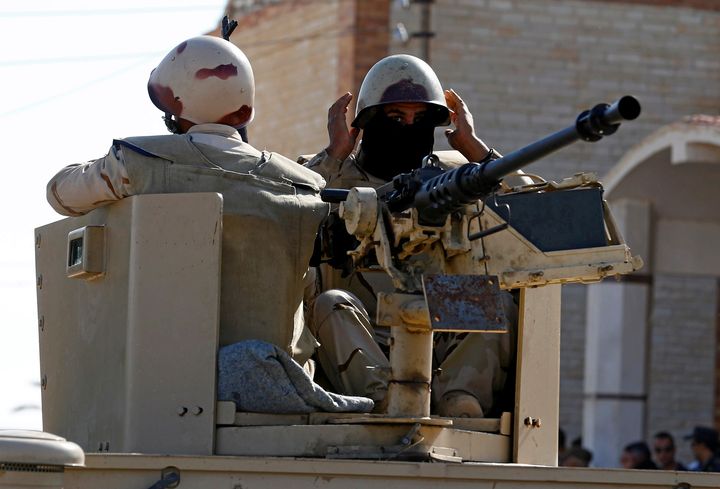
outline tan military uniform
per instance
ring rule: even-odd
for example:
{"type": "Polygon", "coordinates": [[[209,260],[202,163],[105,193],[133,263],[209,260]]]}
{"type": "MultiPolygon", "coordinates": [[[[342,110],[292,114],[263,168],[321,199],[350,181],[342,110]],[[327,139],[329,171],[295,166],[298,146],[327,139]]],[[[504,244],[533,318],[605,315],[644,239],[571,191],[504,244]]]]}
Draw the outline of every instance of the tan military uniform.
{"type": "Polygon", "coordinates": [[[311,355],[316,344],[312,336],[303,332],[303,284],[319,223],[327,215],[328,207],[317,195],[325,182],[320,176],[279,155],[259,151],[243,142],[233,127],[216,124],[201,124],[192,127],[187,134],[130,138],[116,141],[106,157],[80,165],[71,165],[60,171],[48,184],[48,200],[57,211],[66,215],[79,215],[127,196],[151,193],[218,192],[223,195],[223,226],[221,296],[220,345],[225,345],[248,339],[264,340],[284,348],[301,364],[311,355]]]}
{"type": "MultiPolygon", "coordinates": [[[[383,343],[389,332],[372,327],[376,306],[375,293],[394,291],[390,279],[383,273],[366,273],[361,277],[354,275],[343,278],[340,271],[322,265],[320,273],[321,292],[315,300],[310,327],[321,345],[318,351],[318,359],[334,389],[345,394],[367,396],[377,401],[382,399],[386,392],[390,364],[377,343],[383,343]]],[[[476,397],[485,413],[489,412],[494,404],[498,393],[503,390],[509,369],[514,365],[514,330],[517,323],[517,309],[510,294],[505,294],[504,298],[511,334],[478,333],[468,334],[436,334],[434,353],[436,363],[440,368],[432,383],[433,402],[437,403],[445,394],[454,391],[464,391],[476,397]]],[[[364,172],[356,163],[354,154],[342,162],[330,157],[324,151],[310,159],[301,157],[300,162],[323,176],[328,181],[327,188],[350,188],[355,186],[378,187],[386,182],[364,172]]],[[[452,168],[467,162],[457,151],[438,152],[443,167],[452,168]]]]}

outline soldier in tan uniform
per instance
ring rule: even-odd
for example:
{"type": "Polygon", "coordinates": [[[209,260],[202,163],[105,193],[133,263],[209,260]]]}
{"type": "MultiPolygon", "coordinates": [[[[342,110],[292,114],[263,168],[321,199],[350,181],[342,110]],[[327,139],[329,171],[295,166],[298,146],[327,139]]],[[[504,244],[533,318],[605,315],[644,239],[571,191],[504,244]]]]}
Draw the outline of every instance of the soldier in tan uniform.
{"type": "MultiPolygon", "coordinates": [[[[452,124],[445,132],[448,142],[456,151],[440,152],[441,165],[448,167],[471,161],[480,162],[499,157],[474,132],[472,116],[462,99],[452,90],[443,90],[435,73],[424,61],[410,55],[394,55],[377,62],[367,74],[360,88],[355,118],[349,128],[345,117],[352,95],[347,92],[331,106],[328,113],[328,128],[330,145],[304,164],[327,179],[329,188],[378,187],[391,180],[394,175],[420,167],[423,157],[432,153],[435,127],[452,124]],[[361,129],[364,135],[357,151],[352,152],[361,129]]],[[[319,282],[321,291],[314,302],[311,327],[321,344],[318,353],[320,363],[334,389],[345,394],[366,396],[380,402],[385,396],[390,364],[382,350],[390,333],[375,326],[368,311],[374,314],[376,307],[375,293],[392,291],[390,280],[382,274],[355,273],[343,278],[340,272],[322,265],[319,282]]],[[[435,412],[445,416],[481,417],[495,407],[497,396],[504,388],[508,373],[514,361],[514,334],[475,333],[471,334],[439,334],[435,336],[434,361],[440,372],[434,376],[432,387],[435,412]]],[[[509,293],[503,295],[512,331],[517,320],[517,309],[509,293]]]]}
{"type": "Polygon", "coordinates": [[[97,160],[68,166],[51,179],[47,187],[48,202],[62,215],[77,216],[131,195],[151,193],[220,192],[223,196],[223,224],[220,337],[221,346],[248,339],[262,340],[280,346],[302,365],[313,353],[316,342],[303,326],[303,279],[306,274],[318,225],[327,214],[328,206],[319,199],[319,192],[325,183],[321,176],[280,155],[258,150],[243,141],[238,131],[250,123],[254,115],[254,80],[250,63],[242,51],[225,39],[201,35],[185,41],[172,50],[149,76],[148,89],[151,100],[163,113],[172,135],[127,138],[114,141],[107,155],[97,160]]]}

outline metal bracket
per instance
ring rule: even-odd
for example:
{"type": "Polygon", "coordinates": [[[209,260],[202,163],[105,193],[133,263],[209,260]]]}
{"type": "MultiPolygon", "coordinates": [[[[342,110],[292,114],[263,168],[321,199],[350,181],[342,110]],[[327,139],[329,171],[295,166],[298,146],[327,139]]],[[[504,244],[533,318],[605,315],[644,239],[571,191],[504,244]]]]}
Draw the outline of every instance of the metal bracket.
{"type": "Polygon", "coordinates": [[[378,293],[378,303],[376,323],[382,326],[407,326],[416,329],[429,329],[430,323],[425,300],[422,295],[412,294],[390,293],[378,293]]]}
{"type": "Polygon", "coordinates": [[[433,460],[445,462],[462,463],[463,461],[462,457],[457,456],[457,450],[452,448],[442,447],[438,447],[434,446],[430,448],[429,456],[431,460],[433,460]]]}
{"type": "Polygon", "coordinates": [[[499,281],[498,277],[483,275],[423,275],[423,284],[432,331],[491,332],[503,333],[507,331],[508,321],[500,294],[499,281]]]}

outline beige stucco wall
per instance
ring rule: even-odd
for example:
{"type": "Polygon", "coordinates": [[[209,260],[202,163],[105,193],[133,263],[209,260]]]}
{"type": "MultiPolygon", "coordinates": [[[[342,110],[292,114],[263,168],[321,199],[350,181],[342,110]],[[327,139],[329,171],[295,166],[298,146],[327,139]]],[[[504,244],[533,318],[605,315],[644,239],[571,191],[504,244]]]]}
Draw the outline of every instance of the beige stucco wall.
{"type": "Polygon", "coordinates": [[[256,116],[248,131],[250,141],[255,147],[280,153],[294,159],[299,153],[320,151],[327,144],[326,125],[326,109],[339,90],[341,73],[340,60],[346,53],[344,43],[350,34],[341,14],[344,2],[328,1],[299,5],[289,2],[272,5],[260,11],[238,16],[239,24],[231,40],[246,53],[253,66],[256,83],[256,116]]]}
{"type": "MultiPolygon", "coordinates": [[[[436,0],[432,13],[432,27],[436,34],[431,45],[431,62],[445,86],[455,88],[467,101],[474,115],[477,132],[491,145],[505,153],[571,124],[579,112],[599,102],[609,102],[625,94],[634,94],[641,102],[644,110],[640,119],[624,127],[610,139],[596,144],[577,144],[534,165],[532,170],[556,179],[580,171],[594,171],[604,174],[636,142],[659,127],[689,114],[701,113],[718,114],[720,106],[720,12],[666,6],[671,2],[654,2],[661,6],[632,2],[580,0],[436,0]]],[[[403,21],[410,31],[419,27],[419,9],[402,10],[394,4],[392,22],[403,21]]],[[[391,47],[394,52],[418,53],[418,41],[414,40],[405,47],[396,41],[391,47]]]]}

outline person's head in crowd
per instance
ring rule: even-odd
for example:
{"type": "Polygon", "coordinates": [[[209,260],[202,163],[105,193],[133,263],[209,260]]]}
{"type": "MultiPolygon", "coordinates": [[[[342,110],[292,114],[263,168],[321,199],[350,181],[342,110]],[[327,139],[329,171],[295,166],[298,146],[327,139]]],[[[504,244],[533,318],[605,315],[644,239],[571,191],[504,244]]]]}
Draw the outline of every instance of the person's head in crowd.
{"type": "Polygon", "coordinates": [[[660,468],[673,469],[675,468],[677,464],[675,459],[676,449],[674,439],[670,433],[662,431],[655,434],[653,440],[653,449],[657,464],[660,468]]]}
{"type": "Polygon", "coordinates": [[[560,461],[560,465],[566,467],[589,467],[590,463],[592,460],[592,454],[589,450],[579,447],[574,446],[567,450],[560,461]]]}
{"type": "Polygon", "coordinates": [[[696,459],[702,464],[703,464],[714,457],[717,451],[719,443],[718,436],[718,432],[712,428],[700,426],[696,426],[694,429],[692,434],[685,436],[685,440],[691,440],[691,449],[696,459]]]}
{"type": "Polygon", "coordinates": [[[626,445],[621,455],[620,462],[622,467],[628,469],[655,469],[657,468],[651,458],[651,453],[647,444],[643,441],[638,441],[626,445]]]}

